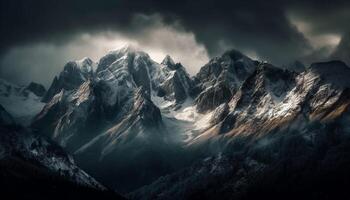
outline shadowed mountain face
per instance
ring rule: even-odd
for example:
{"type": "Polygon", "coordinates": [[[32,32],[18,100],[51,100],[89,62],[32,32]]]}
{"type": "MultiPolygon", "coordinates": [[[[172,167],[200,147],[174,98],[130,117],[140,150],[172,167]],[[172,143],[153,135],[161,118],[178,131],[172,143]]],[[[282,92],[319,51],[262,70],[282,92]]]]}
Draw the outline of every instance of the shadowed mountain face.
{"type": "Polygon", "coordinates": [[[50,87],[43,98],[42,101],[47,103],[48,101],[52,99],[52,97],[63,89],[68,90],[72,90],[77,88],[85,81],[92,78],[93,74],[93,67],[94,69],[96,64],[89,58],[84,58],[84,59],[77,61],[69,62],[65,65],[63,70],[58,77],[56,76],[53,81],[50,87]]]}
{"type": "Polygon", "coordinates": [[[197,109],[200,112],[206,112],[210,110],[214,109],[221,104],[229,101],[245,79],[255,70],[257,63],[241,53],[235,50],[232,50],[225,53],[220,57],[212,59],[209,63],[202,67],[198,74],[195,77],[198,82],[197,87],[200,93],[196,99],[197,109]]]}
{"type": "Polygon", "coordinates": [[[189,91],[192,86],[192,81],[181,64],[167,65],[155,63],[146,53],[127,45],[124,49],[111,52],[100,60],[91,78],[71,89],[63,88],[53,96],[43,109],[35,118],[31,126],[40,133],[52,138],[70,152],[74,154],[81,165],[92,174],[109,183],[112,187],[122,190],[129,190],[141,185],[171,171],[173,167],[181,163],[172,164],[173,160],[167,160],[165,156],[176,155],[178,151],[182,151],[180,146],[171,140],[172,136],[163,121],[160,109],[155,104],[152,100],[156,98],[171,102],[176,106],[185,101],[189,96],[189,91]]]}
{"type": "MultiPolygon", "coordinates": [[[[159,64],[152,60],[148,54],[132,46],[128,46],[121,49],[109,52],[96,63],[87,58],[80,61],[69,62],[47,91],[43,98],[46,103],[38,114],[32,119],[30,127],[39,137],[48,137],[74,156],[77,164],[91,175],[115,190],[126,194],[133,199],[253,199],[260,197],[275,199],[286,198],[316,199],[334,197],[345,194],[349,176],[346,170],[350,164],[348,156],[350,129],[349,125],[350,87],[350,68],[342,61],[332,61],[312,64],[306,67],[297,62],[290,64],[296,67],[291,70],[279,68],[268,63],[255,61],[236,50],[232,50],[210,60],[194,77],[190,77],[182,63],[175,63],[169,55],[159,64]]],[[[13,119],[4,114],[4,124],[12,123],[13,119]]]]}
{"type": "Polygon", "coordinates": [[[33,134],[31,131],[16,124],[11,115],[0,105],[0,129],[1,133],[0,138],[0,185],[2,189],[2,194],[15,199],[19,198],[54,199],[80,197],[99,197],[103,199],[123,199],[111,191],[87,174],[76,165],[72,157],[66,153],[61,147],[46,139],[38,135],[33,134]]]}
{"type": "Polygon", "coordinates": [[[308,70],[298,74],[277,68],[267,64],[259,64],[256,69],[242,84],[239,89],[228,102],[215,109],[212,122],[210,126],[190,142],[189,147],[192,152],[200,152],[204,158],[190,166],[159,179],[150,185],[141,188],[128,195],[133,199],[254,199],[258,198],[279,199],[319,199],[342,198],[349,195],[346,193],[350,175],[347,169],[350,165],[350,160],[346,158],[349,153],[349,138],[350,134],[349,123],[350,84],[345,77],[349,75],[350,70],[343,62],[333,61],[332,62],[312,64],[308,70]]]}

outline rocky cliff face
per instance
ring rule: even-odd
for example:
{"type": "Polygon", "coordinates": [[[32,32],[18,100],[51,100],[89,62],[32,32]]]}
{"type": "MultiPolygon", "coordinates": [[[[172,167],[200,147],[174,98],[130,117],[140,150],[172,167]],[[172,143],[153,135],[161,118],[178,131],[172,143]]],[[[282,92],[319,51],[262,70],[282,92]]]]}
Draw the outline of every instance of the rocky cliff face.
{"type": "Polygon", "coordinates": [[[298,130],[312,122],[325,122],[336,120],[344,114],[348,109],[349,103],[348,95],[350,85],[345,77],[349,73],[349,69],[343,62],[313,63],[308,70],[298,75],[295,73],[277,68],[267,64],[262,64],[258,66],[254,73],[245,80],[238,91],[228,102],[230,112],[227,115],[221,122],[214,124],[206,131],[194,140],[193,144],[202,141],[206,141],[210,138],[223,137],[228,138],[227,142],[232,138],[251,135],[256,138],[260,135],[268,134],[272,131],[281,129],[285,130],[294,129],[298,130]]]}
{"type": "MultiPolygon", "coordinates": [[[[81,84],[75,89],[67,89],[63,88],[49,101],[41,112],[37,116],[31,126],[41,132],[45,132],[61,144],[74,152],[85,144],[90,142],[93,138],[114,127],[125,127],[126,130],[138,120],[146,127],[159,128],[162,122],[159,109],[152,102],[152,97],[157,94],[162,83],[174,78],[169,73],[169,69],[165,66],[160,65],[151,60],[147,54],[129,46],[110,53],[102,58],[97,66],[96,73],[93,73],[89,76],[94,78],[86,79],[83,83],[80,78],[76,82],[81,84]]],[[[172,94],[176,89],[172,87],[168,89],[172,94]]],[[[61,75],[66,73],[67,64],[61,75]]],[[[165,98],[170,98],[170,94],[162,96],[165,98]]]]}
{"type": "MultiPolygon", "coordinates": [[[[220,198],[244,198],[248,190],[257,190],[258,185],[252,183],[258,173],[262,183],[275,187],[279,185],[273,180],[292,179],[289,175],[296,169],[301,176],[305,173],[314,176],[322,176],[329,170],[344,169],[348,166],[338,162],[335,168],[328,166],[331,161],[341,154],[342,148],[347,146],[350,97],[349,88],[350,69],[343,62],[335,61],[315,63],[303,70],[291,70],[278,68],[269,63],[254,61],[241,53],[233,50],[213,59],[200,70],[194,77],[190,77],[182,65],[174,62],[169,55],[159,64],[152,60],[148,54],[132,46],[128,46],[121,49],[110,52],[95,65],[91,62],[69,63],[50,88],[52,92],[47,104],[35,118],[31,126],[36,131],[51,138],[70,152],[74,154],[79,164],[90,173],[119,191],[129,192],[146,184],[154,183],[131,194],[131,198],[159,199],[170,198],[215,197],[215,191],[220,191],[220,198]],[[314,173],[305,170],[322,164],[322,169],[314,173]],[[279,171],[274,179],[262,180],[275,170],[279,171]],[[296,162],[301,164],[286,169],[279,164],[289,165],[296,162]],[[222,188],[218,188],[217,180],[222,180],[226,185],[222,188]],[[56,83],[68,79],[68,85],[56,83]],[[97,67],[79,67],[92,65],[97,67]]],[[[309,183],[310,179],[305,179],[306,187],[311,187],[309,183]]]]}
{"type": "Polygon", "coordinates": [[[163,81],[159,88],[158,92],[158,96],[164,97],[168,100],[172,101],[173,100],[177,103],[183,103],[186,99],[191,97],[191,93],[193,89],[193,82],[189,75],[181,64],[182,63],[177,63],[175,64],[171,57],[167,55],[162,62],[164,66],[165,71],[167,75],[167,79],[163,81]]]}
{"type": "Polygon", "coordinates": [[[216,107],[232,98],[243,82],[248,77],[253,73],[256,67],[257,63],[241,53],[235,50],[231,50],[223,54],[221,57],[217,57],[213,59],[207,64],[201,68],[199,72],[195,77],[197,90],[198,96],[196,99],[197,108],[199,112],[206,112],[215,109],[216,107]]]}
{"type": "Polygon", "coordinates": [[[88,58],[84,58],[84,59],[77,61],[73,61],[69,62],[65,65],[63,70],[59,75],[58,77],[55,77],[50,87],[43,98],[42,101],[46,103],[50,101],[52,98],[54,96],[62,90],[62,89],[67,90],[72,90],[76,89],[85,81],[92,78],[93,76],[93,71],[96,65],[92,60],[88,58]]]}
{"type": "Polygon", "coordinates": [[[31,82],[26,88],[26,90],[33,92],[36,96],[41,97],[43,97],[45,95],[46,91],[45,87],[43,85],[33,82],[31,82]]]}
{"type": "MultiPolygon", "coordinates": [[[[67,195],[71,195],[75,196],[79,194],[82,195],[90,194],[94,196],[98,194],[105,197],[107,196],[119,198],[98,182],[78,167],[71,156],[67,154],[61,147],[42,137],[34,134],[28,129],[22,127],[15,122],[9,113],[0,105],[0,168],[2,172],[0,184],[2,189],[7,189],[2,192],[14,198],[19,197],[24,197],[27,195],[40,198],[40,190],[42,195],[50,195],[54,194],[56,190],[66,191],[67,195]],[[49,186],[44,184],[52,184],[49,186]],[[45,192],[41,190],[46,189],[45,192]]],[[[57,194],[59,197],[63,194],[57,194]]]]}
{"type": "Polygon", "coordinates": [[[259,198],[282,199],[321,199],[326,197],[340,198],[344,195],[348,196],[346,189],[350,175],[346,169],[350,166],[349,159],[344,156],[349,154],[349,138],[350,134],[349,123],[349,81],[345,77],[349,75],[350,70],[344,63],[337,61],[312,64],[309,69],[299,74],[274,67],[268,64],[259,64],[256,69],[242,84],[237,92],[231,99],[214,110],[214,114],[209,126],[190,142],[188,147],[194,151],[202,153],[206,152],[200,161],[176,172],[160,178],[150,185],[142,187],[128,196],[133,199],[190,199],[194,198],[205,199],[254,199],[259,198]]]}
{"type": "MultiPolygon", "coordinates": [[[[190,89],[191,79],[181,64],[174,64],[179,67],[174,68],[156,63],[145,53],[131,46],[128,46],[119,50],[113,51],[101,58],[97,66],[96,72],[92,73],[89,78],[73,81],[76,88],[61,88],[60,92],[56,93],[35,118],[31,126],[36,131],[51,138],[67,149],[70,153],[75,153],[81,164],[99,178],[105,171],[96,166],[92,165],[92,162],[98,163],[102,166],[120,168],[122,164],[115,158],[127,155],[131,151],[135,151],[135,155],[130,155],[129,161],[153,157],[159,164],[164,162],[164,152],[168,152],[173,143],[169,141],[169,134],[162,120],[160,109],[153,103],[152,99],[163,99],[160,101],[171,101],[175,103],[180,103],[186,100],[190,89]],[[159,97],[161,90],[165,92],[159,97]]],[[[146,170],[150,170],[155,174],[162,174],[169,169],[168,165],[160,170],[150,168],[151,161],[144,170],[136,170],[137,177],[142,176],[149,181],[155,175],[149,176],[142,175],[146,170]]],[[[117,179],[123,175],[123,171],[112,170],[109,177],[103,176],[114,188],[113,179],[117,179]]],[[[67,64],[60,76],[67,75],[67,64]]],[[[136,165],[143,163],[131,161],[136,165]]],[[[56,88],[55,83],[50,88],[56,88]]],[[[141,177],[140,184],[144,181],[141,177]]],[[[124,186],[129,187],[129,183],[124,186]]]]}
{"type": "Polygon", "coordinates": [[[45,104],[41,102],[42,96],[40,96],[45,90],[45,88],[39,84],[31,82],[28,86],[19,86],[8,82],[4,80],[0,79],[0,103],[10,114],[14,119],[17,122],[27,127],[31,122],[32,118],[43,108],[45,104]]]}

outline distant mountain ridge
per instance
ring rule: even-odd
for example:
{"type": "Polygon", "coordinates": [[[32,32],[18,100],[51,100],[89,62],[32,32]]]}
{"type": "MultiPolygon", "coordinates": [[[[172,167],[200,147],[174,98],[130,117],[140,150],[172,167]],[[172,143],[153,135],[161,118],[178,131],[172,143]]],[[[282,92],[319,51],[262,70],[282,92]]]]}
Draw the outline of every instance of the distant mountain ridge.
{"type": "MultiPolygon", "coordinates": [[[[202,197],[198,191],[209,191],[204,193],[207,197],[240,198],[244,199],[247,190],[254,190],[258,187],[250,176],[269,176],[272,170],[277,170],[276,181],[294,170],[314,176],[323,175],[327,170],[346,169],[348,159],[342,156],[342,147],[347,148],[350,129],[348,125],[350,100],[350,68],[341,61],[334,61],[315,63],[306,67],[297,61],[285,70],[268,63],[256,61],[236,50],[231,50],[211,60],[192,78],[181,63],[175,63],[168,54],[160,64],[152,60],[148,54],[133,46],[128,46],[110,52],[96,63],[87,58],[67,63],[60,75],[56,77],[43,99],[46,104],[33,120],[30,126],[36,133],[50,138],[74,155],[78,165],[109,186],[123,193],[130,193],[129,197],[137,199],[192,199],[193,195],[202,197]],[[222,189],[210,184],[216,183],[216,177],[228,184],[222,189]],[[286,169],[282,168],[279,163],[289,164],[297,161],[300,165],[286,169]],[[328,166],[333,158],[328,156],[341,156],[335,163],[334,168],[328,166]],[[309,166],[315,167],[315,162],[320,165],[320,171],[309,172],[309,166]],[[306,152],[304,160],[302,152],[306,152]],[[219,190],[223,194],[215,194],[219,190]]],[[[270,181],[267,185],[275,186],[275,181],[268,179],[260,181],[270,181]]]]}
{"type": "Polygon", "coordinates": [[[39,199],[50,198],[57,199],[66,195],[71,196],[99,196],[104,199],[121,198],[102,185],[78,167],[71,156],[65,153],[62,148],[43,137],[34,134],[28,129],[24,128],[17,124],[10,114],[0,105],[0,165],[1,173],[0,184],[3,195],[7,195],[13,198],[34,198],[39,199]]]}
{"type": "Polygon", "coordinates": [[[41,100],[46,91],[45,87],[37,83],[32,82],[27,86],[19,86],[11,83],[0,78],[0,104],[4,106],[7,110],[14,118],[17,122],[23,125],[29,125],[33,117],[43,108],[45,104],[41,102],[41,100]]]}

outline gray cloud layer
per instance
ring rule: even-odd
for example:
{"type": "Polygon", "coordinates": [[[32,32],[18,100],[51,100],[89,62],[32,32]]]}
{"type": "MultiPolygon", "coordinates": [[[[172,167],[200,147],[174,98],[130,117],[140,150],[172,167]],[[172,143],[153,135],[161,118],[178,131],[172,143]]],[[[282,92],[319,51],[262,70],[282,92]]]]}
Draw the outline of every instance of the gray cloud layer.
{"type": "MultiPolygon", "coordinates": [[[[221,0],[211,1],[198,1],[182,0],[174,1],[146,0],[142,1],[122,0],[106,0],[102,1],[82,0],[71,1],[67,0],[14,0],[10,1],[1,1],[0,13],[1,17],[0,42],[1,42],[0,55],[2,55],[1,69],[15,67],[10,61],[4,62],[4,57],[19,48],[32,48],[41,44],[52,45],[57,48],[76,44],[76,40],[84,34],[93,35],[99,35],[106,32],[118,34],[141,45],[145,45],[149,49],[159,48],[163,50],[170,49],[167,53],[176,52],[176,57],[180,57],[180,47],[172,42],[165,41],[170,29],[174,34],[167,38],[179,37],[177,39],[192,37],[192,48],[196,48],[202,55],[202,60],[207,51],[210,56],[218,55],[228,48],[235,48],[254,56],[278,64],[286,63],[291,60],[307,56],[311,60],[322,57],[320,53],[338,42],[340,37],[349,32],[350,8],[348,1],[338,0],[282,1],[273,0],[269,1],[250,0],[242,1],[225,1],[221,0]],[[150,28],[160,31],[160,42],[151,36],[158,31],[149,31],[150,28]],[[203,46],[206,51],[200,50],[203,46]]],[[[81,54],[73,51],[70,56],[61,56],[61,59],[74,58],[81,54]]],[[[190,66],[191,71],[196,71],[198,67],[190,66]]],[[[184,56],[185,61],[191,59],[184,56]]],[[[34,64],[27,63],[30,68],[34,64]]],[[[181,47],[186,49],[191,45],[181,47]]],[[[100,54],[95,52],[95,56],[100,54]]],[[[38,60],[32,62],[41,62],[38,60]]]]}
{"type": "Polygon", "coordinates": [[[0,67],[1,76],[20,84],[26,84],[33,80],[37,81],[49,86],[54,76],[60,72],[67,61],[76,60],[86,57],[90,57],[95,61],[97,61],[111,50],[117,49],[129,44],[136,46],[148,53],[154,60],[160,63],[166,55],[171,55],[175,61],[181,61],[188,69],[189,73],[194,74],[209,60],[205,47],[197,42],[193,33],[185,31],[178,26],[164,24],[163,18],[158,15],[147,16],[143,15],[136,15],[133,21],[140,23],[148,23],[147,27],[139,30],[137,34],[128,34],[115,31],[106,31],[98,33],[85,33],[77,34],[67,42],[58,44],[52,43],[45,41],[13,47],[4,54],[0,62],[1,68],[0,67]]]}

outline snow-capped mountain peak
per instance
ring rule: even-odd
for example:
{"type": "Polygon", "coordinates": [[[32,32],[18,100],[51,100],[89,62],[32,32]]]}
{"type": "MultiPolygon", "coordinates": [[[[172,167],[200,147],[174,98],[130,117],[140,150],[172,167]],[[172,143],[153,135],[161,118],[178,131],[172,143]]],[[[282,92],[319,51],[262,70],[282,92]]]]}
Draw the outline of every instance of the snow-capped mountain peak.
{"type": "Polygon", "coordinates": [[[27,87],[23,86],[19,86],[4,80],[0,78],[0,102],[5,108],[14,118],[17,122],[23,125],[27,125],[30,124],[32,118],[37,114],[38,114],[45,104],[41,102],[42,97],[37,95],[43,93],[41,92],[45,92],[45,88],[39,84],[35,83],[30,83],[27,87]]]}
{"type": "Polygon", "coordinates": [[[307,71],[318,76],[319,76],[326,81],[327,81],[337,86],[342,87],[350,87],[350,78],[349,80],[350,74],[350,69],[344,62],[340,61],[328,61],[330,62],[315,63],[311,64],[307,71]]]}
{"type": "MultiPolygon", "coordinates": [[[[167,55],[161,64],[152,60],[148,54],[138,49],[128,46],[121,49],[110,52],[99,60],[95,71],[93,62],[89,58],[67,63],[58,77],[54,79],[48,93],[51,97],[40,114],[36,116],[31,126],[34,130],[51,138],[77,157],[80,164],[95,173],[112,187],[119,188],[123,180],[138,179],[138,183],[125,184],[124,191],[130,191],[178,167],[170,162],[168,158],[181,152],[193,149],[203,155],[220,152],[224,152],[234,144],[239,143],[242,138],[249,142],[241,144],[255,148],[255,140],[266,145],[260,138],[271,137],[298,133],[309,140],[311,136],[303,133],[312,124],[325,124],[339,120],[349,120],[341,118],[347,115],[350,107],[350,98],[349,85],[350,70],[344,63],[336,61],[312,64],[308,69],[302,72],[296,72],[276,67],[266,62],[258,62],[235,50],[228,51],[221,56],[212,59],[202,67],[196,76],[190,77],[181,63],[176,63],[167,55]],[[152,166],[162,166],[160,171],[152,166]],[[125,177],[125,170],[129,176],[125,177]]],[[[247,158],[248,164],[260,165],[247,158]]]]}
{"type": "Polygon", "coordinates": [[[75,61],[76,62],[78,67],[80,68],[82,72],[87,73],[91,73],[96,70],[97,64],[89,58],[88,57],[84,57],[83,59],[75,61]]]}
{"type": "MultiPolygon", "coordinates": [[[[13,170],[18,173],[15,177],[20,180],[23,172],[28,173],[37,173],[41,170],[46,171],[45,178],[52,178],[56,176],[60,176],[62,180],[65,180],[74,184],[77,186],[91,188],[100,191],[104,191],[108,189],[102,185],[89,175],[78,167],[72,157],[65,152],[61,147],[42,137],[33,133],[33,132],[18,125],[16,125],[12,117],[0,104],[0,129],[1,133],[0,138],[0,161],[2,170],[13,170]],[[17,168],[10,169],[4,168],[3,163],[3,162],[12,162],[18,160],[22,160],[22,168],[17,168]],[[31,167],[32,166],[37,167],[38,170],[34,172],[29,171],[26,172],[22,170],[28,168],[28,171],[31,167]],[[27,161],[28,165],[25,164],[27,161]]],[[[11,177],[13,175],[7,174],[11,177]]]]}
{"type": "Polygon", "coordinates": [[[66,64],[63,68],[63,69],[59,75],[55,77],[50,87],[45,95],[42,100],[44,102],[49,102],[52,98],[54,96],[62,90],[62,89],[67,90],[72,90],[76,89],[84,82],[88,80],[93,78],[95,69],[96,69],[96,63],[94,63],[91,59],[87,58],[83,58],[83,59],[76,61],[71,61],[67,63],[66,64]]]}
{"type": "Polygon", "coordinates": [[[198,111],[203,112],[211,111],[223,103],[228,101],[234,95],[241,85],[255,70],[258,64],[240,52],[235,50],[231,50],[226,52],[222,56],[211,59],[206,65],[204,65],[196,75],[194,80],[197,80],[197,87],[196,85],[198,95],[196,99],[198,111]]]}
{"type": "MultiPolygon", "coordinates": [[[[195,77],[191,78],[180,63],[175,63],[168,55],[162,64],[153,61],[147,53],[137,49],[127,47],[110,52],[99,60],[96,70],[86,79],[80,77],[85,75],[77,64],[67,63],[59,79],[70,80],[74,87],[61,87],[60,91],[46,106],[31,126],[40,132],[49,136],[82,159],[84,165],[89,163],[93,153],[95,161],[110,165],[118,165],[112,158],[122,156],[136,150],[134,160],[150,156],[146,153],[155,146],[162,146],[162,151],[155,151],[151,156],[158,156],[173,143],[180,143],[189,146],[203,146],[208,141],[217,142],[219,137],[235,138],[236,136],[259,135],[268,134],[270,131],[297,123],[301,118],[307,121],[318,120],[323,121],[335,119],[343,113],[349,102],[343,99],[347,97],[347,77],[349,69],[343,63],[335,62],[314,64],[306,71],[298,73],[276,67],[268,63],[261,63],[253,60],[238,51],[233,50],[213,59],[201,69],[195,77]],[[80,81],[75,82],[69,78],[76,78],[80,81]],[[329,71],[330,67],[337,67],[337,69],[329,71]],[[142,146],[142,151],[134,146],[142,146]]],[[[92,64],[86,59],[79,63],[92,64]]],[[[116,171],[115,176],[121,176],[116,171]]]]}
{"type": "Polygon", "coordinates": [[[175,65],[175,63],[173,59],[168,55],[167,54],[163,60],[162,60],[161,64],[165,65],[166,66],[171,66],[175,65]]]}

